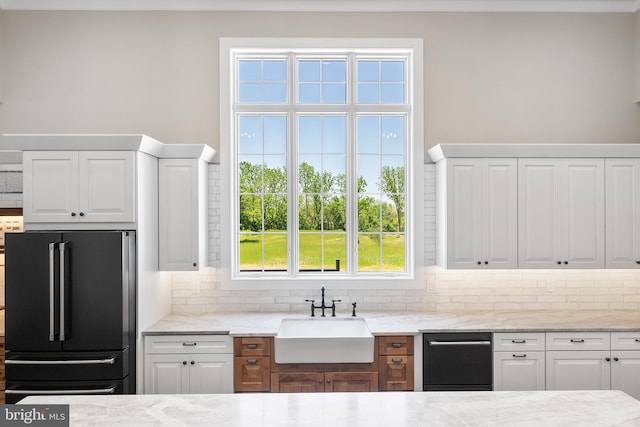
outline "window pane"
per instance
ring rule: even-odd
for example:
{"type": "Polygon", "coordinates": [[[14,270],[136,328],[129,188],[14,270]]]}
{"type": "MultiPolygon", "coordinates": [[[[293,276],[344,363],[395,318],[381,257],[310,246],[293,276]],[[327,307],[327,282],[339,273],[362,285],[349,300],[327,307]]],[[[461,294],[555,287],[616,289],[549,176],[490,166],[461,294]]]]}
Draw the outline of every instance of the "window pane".
{"type": "Polygon", "coordinates": [[[384,234],[382,237],[382,271],[405,271],[406,268],[405,263],[405,238],[404,234],[384,234]]]}
{"type": "Polygon", "coordinates": [[[357,119],[357,150],[358,154],[371,153],[378,153],[380,149],[379,147],[380,141],[380,120],[379,116],[359,116],[357,119]]]}
{"type": "Polygon", "coordinates": [[[404,82],[404,61],[382,61],[381,66],[381,82],[404,82]]]}
{"type": "Polygon", "coordinates": [[[320,83],[299,83],[299,103],[320,103],[320,83]]]}
{"type": "Polygon", "coordinates": [[[404,116],[383,116],[381,119],[381,137],[382,153],[387,154],[404,154],[405,147],[404,128],[404,116]]]}
{"type": "Polygon", "coordinates": [[[363,193],[367,192],[372,193],[378,193],[377,185],[379,181],[381,165],[380,164],[380,157],[376,155],[360,155],[357,160],[357,169],[358,179],[361,180],[358,190],[359,193],[363,193]]]}
{"type": "Polygon", "coordinates": [[[240,156],[239,161],[239,172],[240,194],[257,194],[262,192],[263,186],[263,169],[262,156],[240,156]]]}
{"type": "Polygon", "coordinates": [[[240,231],[244,231],[261,232],[263,223],[262,201],[262,197],[258,195],[244,194],[240,194],[240,231]]]}
{"type": "Polygon", "coordinates": [[[240,234],[240,262],[239,269],[242,271],[258,271],[262,270],[262,251],[263,247],[262,236],[261,234],[240,234]]]}
{"type": "Polygon", "coordinates": [[[405,199],[403,194],[393,193],[386,194],[382,204],[382,232],[394,232],[399,233],[404,232],[405,224],[405,199]]]}
{"type": "Polygon", "coordinates": [[[287,235],[284,233],[264,233],[264,271],[287,271],[287,235]]]}
{"type": "Polygon", "coordinates": [[[379,61],[358,61],[357,66],[357,72],[358,82],[379,82],[379,61]]]}
{"type": "Polygon", "coordinates": [[[379,198],[372,195],[360,194],[358,197],[358,231],[365,232],[378,232],[381,230],[380,223],[380,205],[379,198]]]}
{"type": "Polygon", "coordinates": [[[299,258],[299,267],[300,271],[309,270],[320,270],[322,266],[322,239],[320,234],[299,233],[299,245],[300,249],[299,258]]]}
{"type": "Polygon", "coordinates": [[[286,60],[239,60],[238,65],[238,102],[243,103],[259,103],[263,102],[272,103],[284,103],[287,99],[287,85],[286,60]]]}
{"type": "Polygon", "coordinates": [[[267,154],[286,154],[287,132],[287,120],[285,116],[266,116],[264,119],[264,152],[267,154]]]}
{"type": "Polygon", "coordinates": [[[380,271],[380,234],[362,234],[361,232],[358,236],[358,271],[367,272],[373,272],[380,271]]]}
{"type": "Polygon", "coordinates": [[[287,191],[287,183],[286,160],[286,156],[265,156],[265,160],[263,172],[264,182],[263,187],[265,193],[280,194],[285,194],[287,191]]]}
{"type": "Polygon", "coordinates": [[[335,270],[344,272],[346,269],[346,233],[335,234],[331,233],[324,235],[324,264],[323,262],[324,269],[330,271],[335,270]]]}
{"type": "Polygon", "coordinates": [[[324,210],[323,219],[323,227],[324,231],[342,231],[346,230],[346,195],[334,194],[323,197],[324,210]]]}
{"type": "Polygon", "coordinates": [[[239,143],[238,152],[242,154],[247,153],[262,153],[262,118],[259,116],[240,116],[238,119],[238,136],[239,143]]]}
{"type": "Polygon", "coordinates": [[[346,116],[324,116],[322,123],[322,149],[323,153],[328,153],[343,154],[346,150],[346,116]]]}
{"type": "Polygon", "coordinates": [[[315,153],[321,153],[322,129],[321,117],[316,116],[300,116],[298,119],[298,150],[300,154],[315,153]]]}
{"type": "Polygon", "coordinates": [[[358,69],[357,102],[364,104],[380,103],[387,104],[399,104],[405,102],[405,61],[387,60],[379,61],[358,61],[358,69]]]}
{"type": "Polygon", "coordinates": [[[389,104],[396,103],[404,103],[404,84],[381,84],[381,102],[389,104]]]}
{"type": "Polygon", "coordinates": [[[315,103],[342,104],[346,103],[346,61],[342,60],[300,60],[298,64],[298,102],[303,103],[315,103]]]}
{"type": "Polygon", "coordinates": [[[375,84],[359,83],[357,86],[357,102],[361,104],[366,104],[379,103],[379,84],[375,84]]]}

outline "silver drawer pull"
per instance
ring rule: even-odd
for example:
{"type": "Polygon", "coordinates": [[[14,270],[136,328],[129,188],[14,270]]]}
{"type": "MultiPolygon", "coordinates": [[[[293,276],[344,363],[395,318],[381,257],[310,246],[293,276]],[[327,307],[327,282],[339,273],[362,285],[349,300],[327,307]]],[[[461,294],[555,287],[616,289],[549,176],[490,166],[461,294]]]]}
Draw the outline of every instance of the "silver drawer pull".
{"type": "Polygon", "coordinates": [[[248,359],[247,362],[247,364],[253,365],[257,364],[257,360],[255,359],[248,359]]]}
{"type": "Polygon", "coordinates": [[[258,344],[246,344],[247,348],[250,349],[256,349],[258,348],[258,344]]]}
{"type": "Polygon", "coordinates": [[[513,354],[512,357],[517,358],[525,358],[527,357],[526,354],[513,354]]]}
{"type": "Polygon", "coordinates": [[[428,341],[429,346],[491,346],[491,341],[428,341]]]}
{"type": "Polygon", "coordinates": [[[526,343],[526,340],[522,339],[514,340],[516,339],[512,340],[512,343],[518,344],[522,344],[526,343]]]}
{"type": "Polygon", "coordinates": [[[89,394],[114,394],[116,387],[114,386],[109,388],[101,389],[72,390],[20,390],[8,389],[4,392],[7,394],[16,394],[23,395],[21,394],[40,395],[54,395],[89,394]]]}
{"type": "Polygon", "coordinates": [[[195,342],[191,343],[187,343],[183,342],[182,345],[185,346],[195,346],[198,344],[195,342]]]}
{"type": "Polygon", "coordinates": [[[402,346],[402,344],[400,343],[393,343],[391,344],[392,348],[401,348],[402,346]]]}
{"type": "Polygon", "coordinates": [[[571,339],[570,342],[573,343],[583,343],[586,341],[583,339],[571,339]]]}
{"type": "Polygon", "coordinates": [[[402,358],[393,358],[391,359],[393,363],[400,363],[402,362],[402,358]]]}
{"type": "Polygon", "coordinates": [[[10,359],[5,361],[5,364],[10,365],[70,365],[103,364],[109,364],[114,365],[116,357],[104,359],[74,360],[12,360],[10,359]]]}

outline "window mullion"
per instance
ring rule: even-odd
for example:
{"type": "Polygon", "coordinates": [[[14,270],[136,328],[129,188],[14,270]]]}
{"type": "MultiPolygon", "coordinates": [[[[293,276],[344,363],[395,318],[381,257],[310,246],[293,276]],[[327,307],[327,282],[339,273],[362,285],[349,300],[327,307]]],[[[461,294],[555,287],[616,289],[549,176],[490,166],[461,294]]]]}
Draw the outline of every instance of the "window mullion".
{"type": "Polygon", "coordinates": [[[347,258],[349,276],[357,276],[358,253],[357,251],[358,233],[358,214],[357,173],[357,140],[356,117],[355,105],[356,95],[356,58],[354,54],[350,54],[348,58],[349,63],[348,70],[349,70],[348,83],[349,90],[348,101],[349,110],[348,114],[347,167],[347,258]]]}
{"type": "Polygon", "coordinates": [[[298,275],[299,267],[299,260],[298,253],[299,249],[298,228],[298,194],[297,139],[297,118],[295,108],[297,94],[296,87],[296,59],[295,54],[290,53],[288,57],[288,84],[287,88],[288,92],[287,131],[287,160],[288,170],[287,174],[288,178],[288,206],[287,210],[288,220],[287,222],[290,226],[287,231],[288,239],[288,273],[289,277],[294,277],[298,275]]]}

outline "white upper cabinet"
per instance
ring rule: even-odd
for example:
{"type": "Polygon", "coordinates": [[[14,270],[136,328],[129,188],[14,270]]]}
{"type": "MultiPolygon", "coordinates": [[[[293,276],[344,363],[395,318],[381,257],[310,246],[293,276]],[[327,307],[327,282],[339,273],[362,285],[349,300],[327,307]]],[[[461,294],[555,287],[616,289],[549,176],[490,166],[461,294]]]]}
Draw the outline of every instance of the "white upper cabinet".
{"type": "Polygon", "coordinates": [[[27,151],[23,153],[24,175],[24,223],[82,223],[135,222],[135,153],[130,151],[27,151]]]}
{"type": "Polygon", "coordinates": [[[519,227],[518,238],[519,268],[604,268],[604,159],[518,159],[518,211],[519,227]]]}
{"type": "Polygon", "coordinates": [[[439,191],[441,195],[439,210],[440,218],[446,218],[446,234],[440,234],[438,244],[439,264],[451,268],[517,268],[517,163],[515,159],[449,159],[439,163],[439,178],[447,180],[440,183],[439,191]],[[446,205],[446,212],[441,210],[446,205]]]}
{"type": "Polygon", "coordinates": [[[640,268],[640,159],[609,159],[605,160],[606,176],[606,267],[611,268],[640,268]]]}
{"type": "Polygon", "coordinates": [[[159,159],[159,223],[160,227],[159,256],[159,264],[160,270],[178,271],[197,270],[207,266],[207,163],[200,159],[159,159]]]}

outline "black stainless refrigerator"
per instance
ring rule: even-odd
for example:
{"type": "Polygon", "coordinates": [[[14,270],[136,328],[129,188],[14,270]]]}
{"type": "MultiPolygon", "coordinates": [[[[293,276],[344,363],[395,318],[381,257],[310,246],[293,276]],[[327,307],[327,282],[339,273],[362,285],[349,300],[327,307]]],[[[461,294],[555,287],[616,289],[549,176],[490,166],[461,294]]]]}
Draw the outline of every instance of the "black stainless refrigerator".
{"type": "Polygon", "coordinates": [[[80,394],[120,394],[135,393],[136,288],[135,281],[135,231],[63,231],[11,233],[5,234],[5,321],[6,357],[6,403],[14,403],[29,395],[80,394]]]}

